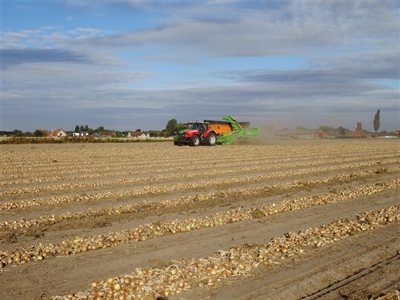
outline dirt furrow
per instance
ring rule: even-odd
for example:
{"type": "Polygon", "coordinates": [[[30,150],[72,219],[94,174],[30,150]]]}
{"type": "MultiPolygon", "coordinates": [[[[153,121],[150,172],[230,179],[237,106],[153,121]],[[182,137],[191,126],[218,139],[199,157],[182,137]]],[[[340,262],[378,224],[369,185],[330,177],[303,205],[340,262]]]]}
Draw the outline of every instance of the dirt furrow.
{"type": "Polygon", "coordinates": [[[283,213],[258,219],[231,224],[220,227],[213,227],[190,232],[167,236],[152,240],[131,243],[111,248],[61,258],[47,259],[6,269],[1,276],[5,283],[6,296],[10,293],[11,297],[6,299],[14,299],[17,290],[20,294],[22,300],[32,296],[29,287],[33,284],[43,292],[49,294],[65,294],[85,288],[91,281],[121,274],[130,273],[134,267],[145,267],[149,265],[165,264],[172,260],[207,257],[219,249],[227,249],[237,244],[266,242],[276,236],[280,236],[289,231],[299,230],[322,225],[338,218],[350,218],[358,213],[398,204],[397,195],[385,197],[378,195],[365,196],[363,201],[353,199],[340,203],[336,203],[283,213]],[[36,271],[45,274],[42,278],[35,275],[36,271]],[[26,274],[21,279],[21,272],[26,274]],[[62,265],[57,264],[62,259],[62,265]]]}

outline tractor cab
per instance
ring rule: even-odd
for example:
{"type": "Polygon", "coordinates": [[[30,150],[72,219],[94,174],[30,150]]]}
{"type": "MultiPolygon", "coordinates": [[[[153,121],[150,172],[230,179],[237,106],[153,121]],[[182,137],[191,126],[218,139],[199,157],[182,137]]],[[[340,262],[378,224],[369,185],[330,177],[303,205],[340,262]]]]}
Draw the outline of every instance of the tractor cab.
{"type": "Polygon", "coordinates": [[[200,122],[197,122],[193,123],[189,123],[188,125],[188,129],[193,130],[198,130],[200,132],[204,132],[208,130],[208,124],[206,123],[200,122]]]}

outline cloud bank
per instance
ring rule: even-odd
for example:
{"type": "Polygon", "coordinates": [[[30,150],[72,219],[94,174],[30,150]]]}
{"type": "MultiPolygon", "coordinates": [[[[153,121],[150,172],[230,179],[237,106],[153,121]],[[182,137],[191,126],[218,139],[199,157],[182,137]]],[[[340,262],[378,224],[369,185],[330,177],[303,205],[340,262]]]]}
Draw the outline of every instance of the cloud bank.
{"type": "MultiPolygon", "coordinates": [[[[399,35],[400,9],[397,1],[348,1],[301,1],[261,3],[234,1],[208,1],[185,4],[176,3],[128,1],[91,3],[66,1],[53,6],[56,14],[61,14],[65,9],[65,17],[46,26],[36,27],[28,19],[24,28],[17,30],[5,21],[2,34],[2,130],[27,130],[60,128],[71,130],[78,124],[86,124],[94,128],[101,126],[114,130],[151,129],[164,129],[169,119],[176,118],[180,123],[192,119],[219,119],[224,115],[234,115],[238,120],[251,121],[255,126],[297,127],[317,128],[321,125],[342,126],[353,129],[357,122],[363,122],[363,127],[370,130],[375,112],[381,109],[381,129],[391,130],[400,129],[400,59],[399,35]]],[[[7,3],[9,11],[16,9],[12,3],[7,3]]]]}

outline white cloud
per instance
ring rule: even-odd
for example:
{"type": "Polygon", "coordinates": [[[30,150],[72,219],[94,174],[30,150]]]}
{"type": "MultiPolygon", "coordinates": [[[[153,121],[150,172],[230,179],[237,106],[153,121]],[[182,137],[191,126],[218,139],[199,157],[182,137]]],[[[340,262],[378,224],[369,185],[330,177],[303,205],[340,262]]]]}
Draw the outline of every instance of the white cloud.
{"type": "Polygon", "coordinates": [[[179,17],[161,25],[153,28],[116,35],[111,35],[92,39],[88,42],[99,47],[107,47],[111,44],[115,47],[124,47],[135,48],[144,46],[165,45],[174,49],[179,57],[186,52],[191,52],[195,56],[199,55],[208,56],[248,56],[281,55],[299,53],[303,54],[317,47],[324,49],[355,49],[367,45],[371,47],[379,47],[383,41],[387,45],[395,46],[398,42],[396,38],[399,29],[398,24],[398,14],[395,9],[394,3],[389,2],[364,5],[357,3],[320,2],[296,1],[290,5],[279,10],[257,10],[245,9],[238,13],[224,15],[225,6],[215,9],[221,13],[218,17],[215,11],[211,13],[211,17],[202,15],[201,9],[193,16],[179,17]]]}
{"type": "Polygon", "coordinates": [[[40,30],[22,30],[24,31],[16,32],[2,32],[2,48],[19,48],[26,47],[25,41],[29,38],[31,38],[38,35],[42,33],[42,31],[40,30]]]}

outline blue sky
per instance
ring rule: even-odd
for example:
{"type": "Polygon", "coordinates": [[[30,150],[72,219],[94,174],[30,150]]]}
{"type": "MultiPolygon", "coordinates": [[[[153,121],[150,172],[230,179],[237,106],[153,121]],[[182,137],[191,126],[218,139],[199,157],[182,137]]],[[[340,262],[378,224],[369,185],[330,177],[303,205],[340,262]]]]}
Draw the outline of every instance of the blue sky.
{"type": "Polygon", "coordinates": [[[357,122],[362,122],[364,129],[373,131],[373,119],[377,109],[381,110],[381,130],[393,131],[400,128],[400,6],[398,1],[264,1],[216,0],[189,2],[155,1],[3,1],[1,3],[1,51],[2,63],[1,130],[74,129],[76,125],[87,125],[92,128],[103,126],[108,129],[121,130],[162,130],[172,117],[181,122],[196,119],[220,119],[225,115],[231,115],[240,121],[249,121],[255,126],[273,125],[276,129],[301,127],[314,128],[325,125],[355,129],[357,122]]]}

